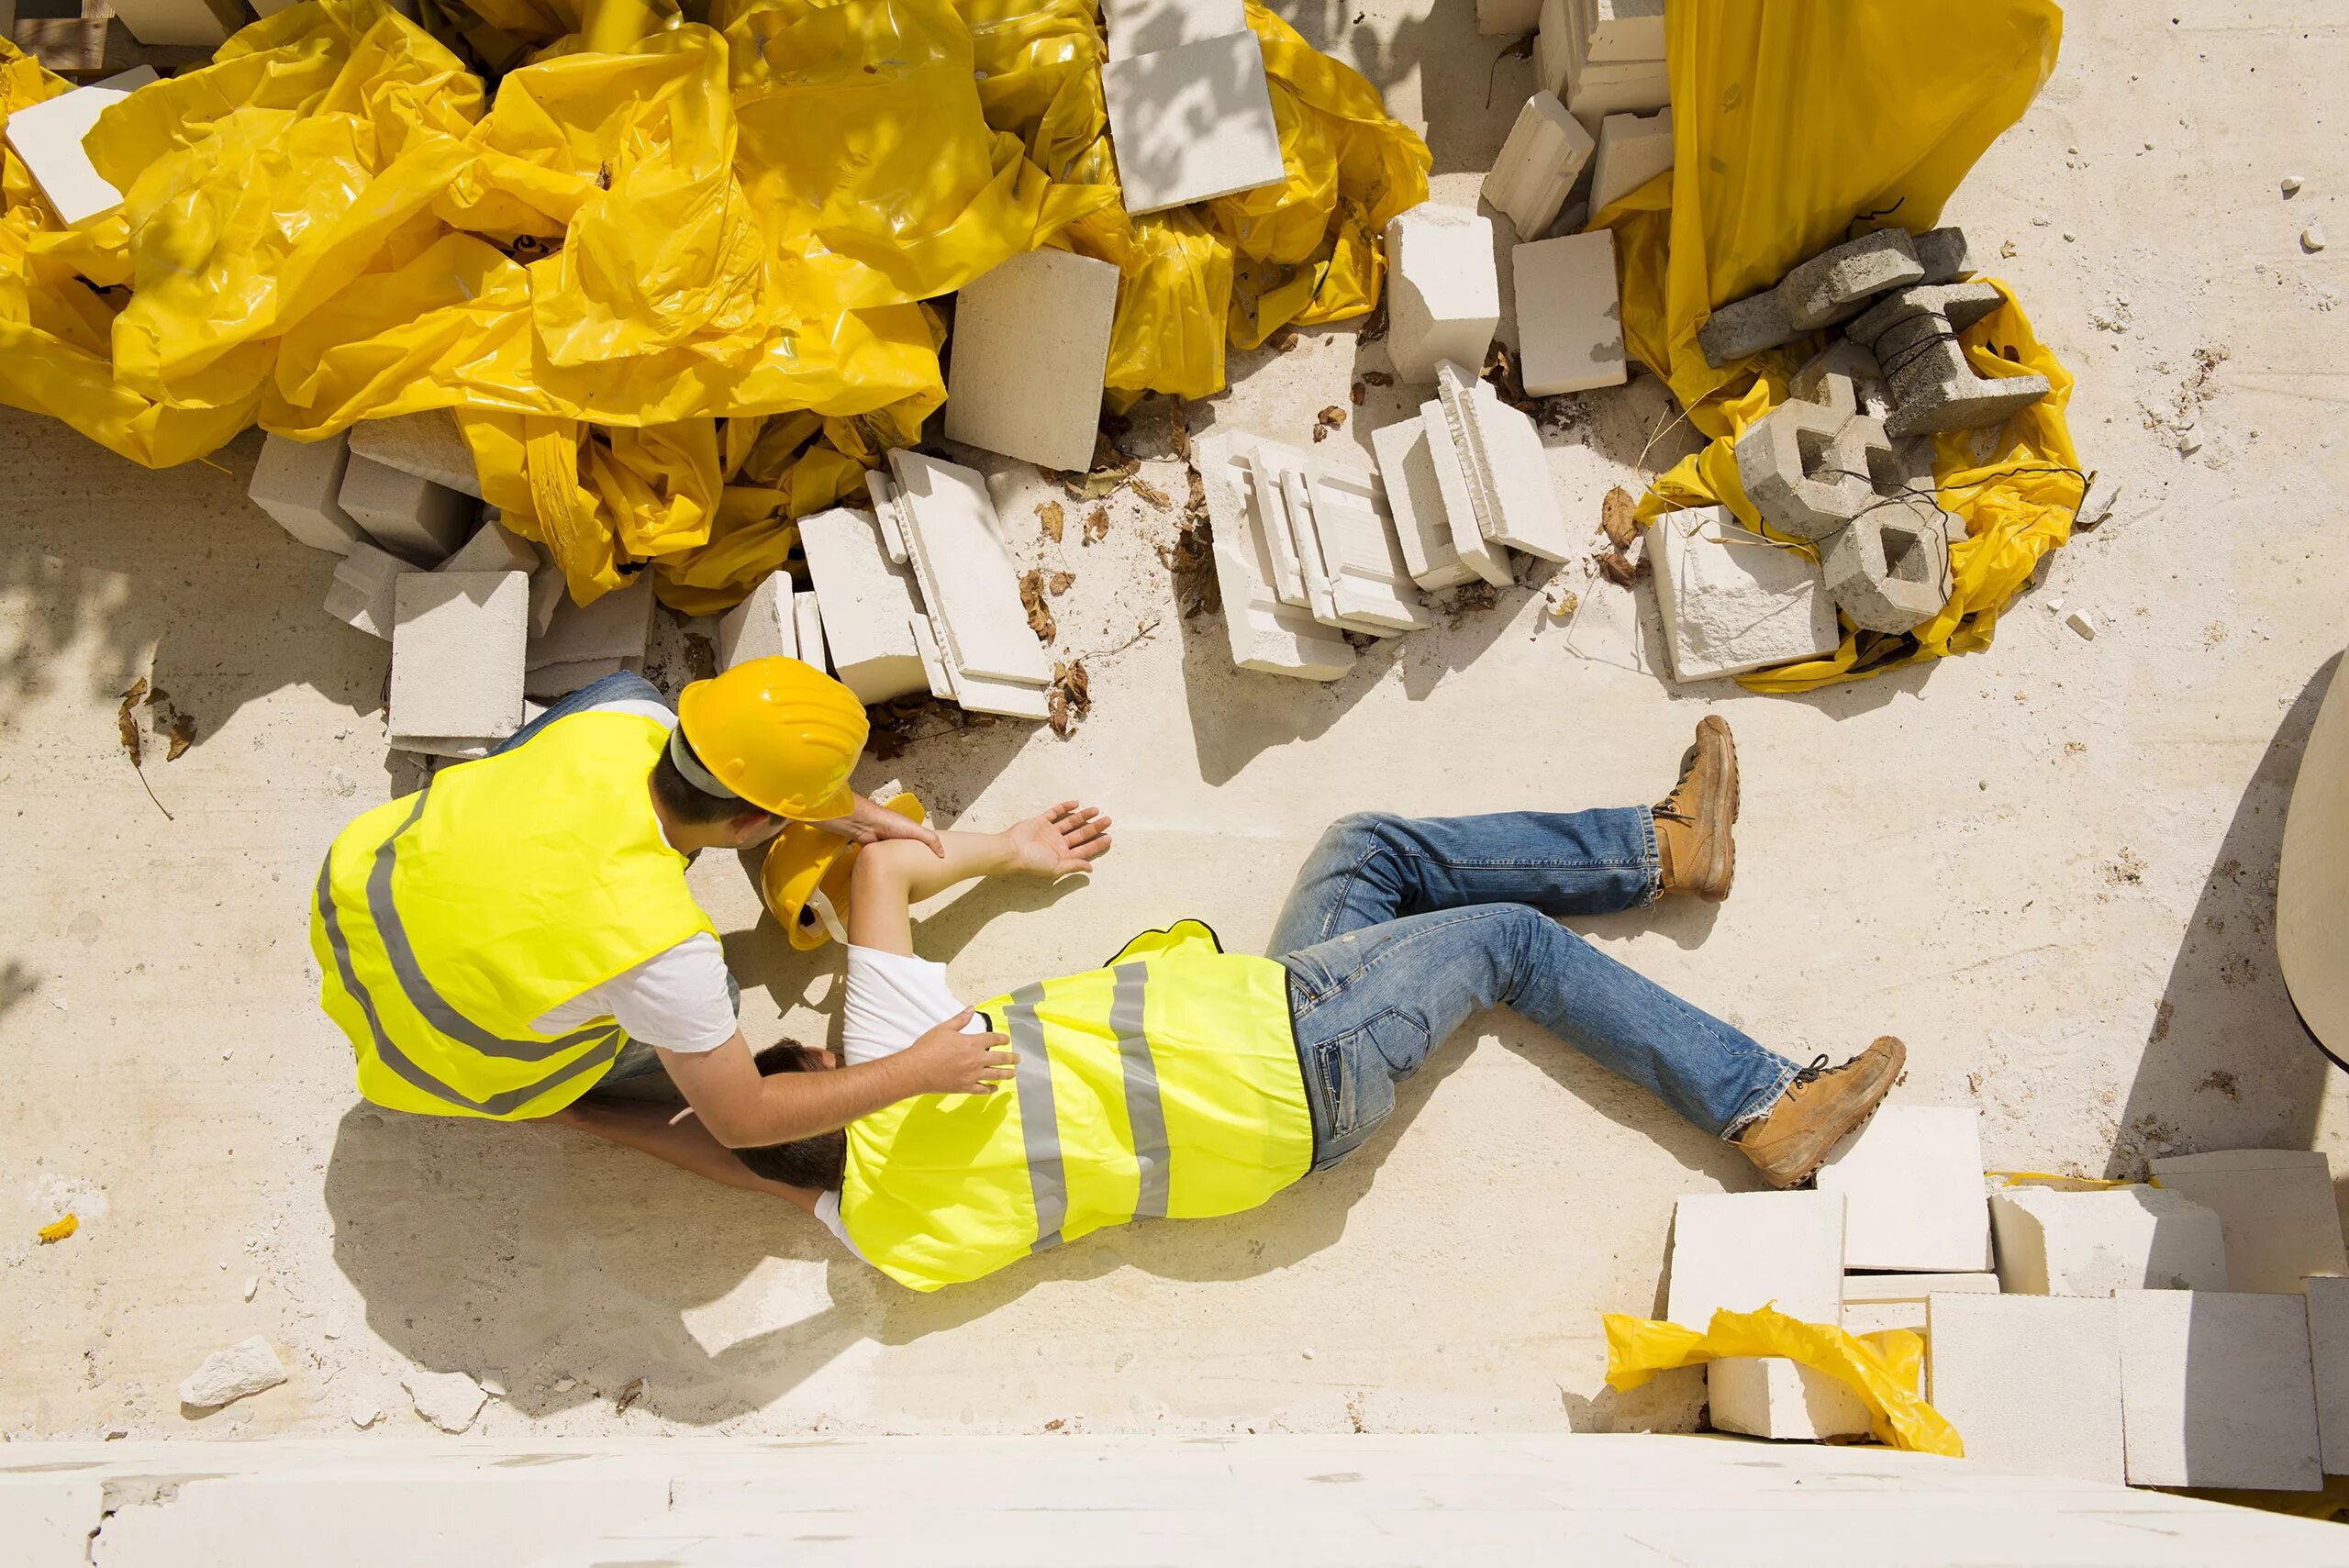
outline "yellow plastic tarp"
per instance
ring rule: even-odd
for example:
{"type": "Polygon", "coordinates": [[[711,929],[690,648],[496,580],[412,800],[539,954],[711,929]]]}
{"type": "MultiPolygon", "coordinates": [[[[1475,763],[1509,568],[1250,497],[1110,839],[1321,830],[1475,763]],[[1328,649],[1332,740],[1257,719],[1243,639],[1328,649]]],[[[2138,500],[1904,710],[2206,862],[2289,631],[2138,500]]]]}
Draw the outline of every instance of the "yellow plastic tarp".
{"type": "Polygon", "coordinates": [[[1655,1373],[1730,1357],[1785,1357],[1845,1384],[1869,1410],[1873,1435],[1890,1447],[1957,1458],[1965,1451],[1955,1429],[1920,1396],[1923,1342],[1920,1336],[1902,1329],[1856,1337],[1838,1327],[1807,1323],[1767,1307],[1751,1313],[1718,1309],[1703,1333],[1675,1323],[1609,1313],[1603,1318],[1609,1350],[1608,1384],[1625,1393],[1646,1384],[1655,1373]]]}
{"type": "MultiPolygon", "coordinates": [[[[1821,333],[1720,370],[1708,365],[1696,336],[1714,308],[1772,285],[1796,264],[1837,242],[1879,228],[1932,228],[1953,191],[1998,134],[2019,118],[2054,66],[2062,18],[2054,0],[1854,0],[1830,6],[1805,0],[1675,0],[1666,18],[1675,128],[1675,169],[1593,217],[1616,233],[1627,349],[1667,382],[1710,447],[1656,480],[1640,507],[1643,522],[1679,507],[1726,505],[1751,528],[1766,531],[1735,476],[1734,438],[1787,396],[1790,377],[1830,340],[1821,333]]],[[[1989,644],[1998,614],[2043,554],[2065,542],[2083,489],[2065,412],[2072,382],[2002,284],[2009,303],[1963,335],[1969,360],[1980,375],[2047,374],[2053,395],[2000,429],[1936,437],[1935,473],[1941,502],[1967,529],[1951,550],[1954,592],[1943,613],[1909,634],[1850,632],[1833,657],[1742,677],[1755,691],[1795,692],[1989,644]]]]}

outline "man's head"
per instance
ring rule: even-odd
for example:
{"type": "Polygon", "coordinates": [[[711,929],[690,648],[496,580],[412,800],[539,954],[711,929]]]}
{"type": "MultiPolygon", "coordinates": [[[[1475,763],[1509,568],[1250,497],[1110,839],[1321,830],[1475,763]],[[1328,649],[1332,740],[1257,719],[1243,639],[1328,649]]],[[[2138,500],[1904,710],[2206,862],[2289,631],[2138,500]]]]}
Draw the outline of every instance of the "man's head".
{"type": "MultiPolygon", "coordinates": [[[[785,1143],[734,1151],[740,1162],[757,1175],[786,1184],[822,1191],[838,1189],[842,1184],[846,1151],[846,1132],[839,1129],[785,1143]]],[[[780,1073],[829,1071],[841,1065],[832,1051],[785,1040],[757,1052],[753,1060],[763,1076],[780,1073]]]]}
{"type": "Polygon", "coordinates": [[[763,810],[740,796],[714,795],[689,778],[687,769],[707,777],[681,728],[674,732],[670,745],[662,752],[651,775],[651,794],[674,841],[679,849],[750,847],[771,839],[785,826],[785,819],[763,810]]]}

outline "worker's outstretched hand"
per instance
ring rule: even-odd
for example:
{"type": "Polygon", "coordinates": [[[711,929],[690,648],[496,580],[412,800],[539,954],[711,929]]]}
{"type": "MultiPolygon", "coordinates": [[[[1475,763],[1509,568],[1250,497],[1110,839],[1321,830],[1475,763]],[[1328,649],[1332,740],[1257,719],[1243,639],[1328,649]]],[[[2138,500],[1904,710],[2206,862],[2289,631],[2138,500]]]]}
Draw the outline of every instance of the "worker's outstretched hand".
{"type": "Polygon", "coordinates": [[[1039,816],[1015,824],[1005,835],[1013,849],[1015,872],[1052,880],[1086,870],[1111,847],[1110,819],[1097,809],[1071,801],[1055,806],[1039,816]]]}

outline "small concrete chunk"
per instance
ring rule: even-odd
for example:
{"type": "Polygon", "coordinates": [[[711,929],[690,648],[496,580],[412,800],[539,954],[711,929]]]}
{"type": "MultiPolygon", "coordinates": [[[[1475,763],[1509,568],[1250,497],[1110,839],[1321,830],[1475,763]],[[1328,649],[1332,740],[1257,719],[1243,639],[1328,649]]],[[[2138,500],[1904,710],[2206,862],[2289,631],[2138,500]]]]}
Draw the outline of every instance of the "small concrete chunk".
{"type": "Polygon", "coordinates": [[[1841,646],[1842,630],[1818,567],[1807,556],[1743,529],[1726,507],[1669,512],[1650,525],[1648,551],[1674,681],[1682,684],[1830,655],[1841,646]]]}
{"type": "Polygon", "coordinates": [[[495,521],[485,521],[464,545],[434,570],[440,572],[519,572],[535,575],[544,564],[536,546],[495,521]]]}
{"type": "Polygon", "coordinates": [[[1466,476],[1478,527],[1487,539],[1557,562],[1574,556],[1576,545],[1561,507],[1537,426],[1527,415],[1502,403],[1493,388],[1460,364],[1447,361],[1438,368],[1439,402],[1444,414],[1443,426],[1466,476]]]}
{"type": "Polygon", "coordinates": [[[2076,1192],[2020,1186],[1990,1196],[1998,1275],[2007,1293],[2102,1297],[2124,1289],[2227,1290],[2232,1285],[2218,1213],[2168,1189],[2133,1185],[2076,1192]]]}
{"type": "Polygon", "coordinates": [[[363,539],[352,543],[336,567],[324,605],[327,613],[368,634],[389,640],[393,634],[395,617],[395,590],[399,577],[420,569],[363,539]]]}
{"type": "Polygon", "coordinates": [[[1966,236],[1960,227],[1944,227],[1916,235],[1913,240],[1914,253],[1923,272],[1922,283],[1929,285],[1961,281],[1971,277],[1974,271],[1966,236]]]}
{"type": "Polygon", "coordinates": [[[478,503],[458,492],[354,454],[349,458],[339,499],[342,507],[380,546],[425,567],[437,564],[462,545],[472,532],[479,513],[478,503]]]}
{"type": "Polygon", "coordinates": [[[178,1387],[180,1404],[194,1409],[215,1409],[286,1382],[288,1376],[274,1351],[264,1338],[256,1335],[210,1355],[178,1387]]]}
{"type": "Polygon", "coordinates": [[[1389,354],[1397,379],[1409,384],[1434,381],[1439,363],[1452,360],[1473,369],[1483,366],[1501,314],[1491,221],[1464,209],[1427,203],[1398,215],[1387,226],[1384,241],[1388,262],[1389,354]]]}
{"type": "Polygon", "coordinates": [[[1830,249],[1791,271],[1778,288],[1791,322],[1798,331],[1811,331],[1859,316],[1877,295],[1921,282],[1925,274],[1909,232],[1891,228],[1865,235],[1830,249]]]}
{"type": "Polygon", "coordinates": [[[1233,662],[1238,669],[1314,681],[1333,681],[1352,671],[1354,651],[1337,631],[1319,626],[1307,611],[1283,602],[1275,586],[1271,551],[1257,517],[1251,493],[1255,482],[1250,456],[1251,437],[1227,430],[1197,437],[1194,452],[1207,496],[1214,539],[1214,559],[1233,662]]]}
{"type": "Polygon", "coordinates": [[[1454,547],[1424,418],[1415,417],[1374,431],[1372,440],[1406,566],[1414,582],[1424,590],[1438,590],[1474,581],[1475,573],[1454,547]]]}
{"type": "Polygon", "coordinates": [[[1674,119],[1669,106],[1652,115],[1609,114],[1601,123],[1592,163],[1591,212],[1599,213],[1674,166],[1674,119]]]}
{"type": "Polygon", "coordinates": [[[1102,389],[1119,288],[1118,266],[1063,250],[1045,250],[1014,255],[964,286],[957,295],[945,427],[949,439],[1055,470],[1082,472],[1089,468],[1098,436],[1102,389]]]}
{"type": "Polygon", "coordinates": [[[2122,1291],[2116,1299],[2121,1329],[2127,1478],[2132,1485],[2307,1491],[2322,1487],[2323,1473],[2305,1303],[2296,1296],[2179,1291],[2122,1291]]]}
{"type": "Polygon", "coordinates": [[[653,606],[652,586],[649,572],[620,589],[609,591],[584,606],[567,597],[558,605],[546,632],[530,640],[525,668],[535,671],[560,664],[574,664],[593,661],[641,660],[646,651],[653,606]]]}
{"type": "Polygon", "coordinates": [[[794,612],[795,585],[789,572],[778,571],[764,578],[740,604],[718,618],[715,644],[718,670],[725,671],[752,660],[772,657],[799,658],[796,623],[794,612]]]}
{"type": "Polygon", "coordinates": [[[1792,324],[1783,302],[1775,287],[1715,308],[1698,333],[1699,345],[1711,367],[1720,368],[1790,341],[1801,334],[1792,324]]]}
{"type": "Polygon", "coordinates": [[[307,444],[272,433],[265,439],[249,491],[250,497],[299,543],[338,554],[348,554],[354,544],[367,539],[367,535],[339,502],[349,456],[346,438],[340,435],[307,444]]]}
{"type": "Polygon", "coordinates": [[[1819,1190],[1842,1193],[1846,1200],[1845,1267],[1962,1273],[1991,1267],[1989,1219],[1984,1188],[1979,1112],[1969,1108],[1886,1104],[1865,1126],[1836,1145],[1817,1174],[1819,1190]]]}
{"type": "Polygon", "coordinates": [[[800,520],[801,546],[807,559],[828,652],[837,675],[863,703],[872,706],[927,689],[928,682],[908,622],[920,612],[909,567],[891,562],[872,516],[844,508],[834,508],[800,520]]]}
{"type": "Polygon", "coordinates": [[[1852,1389],[1838,1379],[1784,1357],[1738,1357],[1716,1359],[1706,1366],[1710,1422],[1717,1429],[1778,1440],[1815,1441],[1867,1435],[1871,1427],[1869,1409],[1852,1389]]]}
{"type": "Polygon", "coordinates": [[[2349,1274],[2349,1257],[2336,1207],[2327,1156],[2321,1151],[2250,1150],[2157,1158],[2150,1162],[2153,1177],[2165,1188],[2217,1211],[2222,1225],[2231,1290],[2241,1292],[2299,1293],[2307,1276],[2349,1274]]]}
{"type": "Polygon", "coordinates": [[[1100,71],[1117,168],[1127,213],[1139,216],[1279,183],[1286,171],[1260,43],[1249,30],[1106,61],[1100,71]]]}
{"type": "Polygon", "coordinates": [[[1118,58],[1138,55],[1247,30],[1244,0],[1106,0],[1101,8],[1111,55],[1118,58]]]}
{"type": "Polygon", "coordinates": [[[486,1392],[473,1379],[462,1373],[436,1373],[417,1370],[403,1375],[400,1385],[410,1396],[414,1408],[422,1418],[444,1432],[459,1435],[470,1429],[489,1398],[486,1392]]]}
{"type": "Polygon", "coordinates": [[[21,160],[45,200],[65,228],[73,228],[119,207],[123,195],[96,172],[82,145],[102,112],[158,78],[154,68],[143,65],[119,74],[14,110],[5,120],[6,145],[21,160]]]}
{"type": "Polygon", "coordinates": [[[1962,1434],[1966,1458],[2016,1469],[2117,1485],[2126,1480],[2118,1307],[2113,1301],[2010,1295],[1951,1294],[1930,1297],[1930,1401],[1962,1434]]]}
{"type": "Polygon", "coordinates": [[[2320,1429],[2322,1470],[2328,1474],[2349,1474],[2349,1278],[2316,1275],[2306,1280],[2307,1307],[2320,1429]]]}
{"type": "Polygon", "coordinates": [[[1512,254],[1522,385],[1529,395],[1544,396],[1623,384],[1628,376],[1612,230],[1602,230],[1515,246],[1512,254]]]}
{"type": "Polygon", "coordinates": [[[1716,1310],[1750,1311],[1773,1304],[1782,1313],[1805,1322],[1832,1325],[1840,1321],[1844,1204],[1842,1196],[1814,1191],[1683,1195],[1675,1204],[1666,1318],[1673,1322],[1704,1332],[1716,1310]]]}
{"type": "Polygon", "coordinates": [[[348,431],[351,452],[373,462],[478,499],[483,495],[476,464],[451,410],[440,409],[357,423],[348,431]]]}
{"type": "Polygon", "coordinates": [[[1483,199],[1508,217],[1520,240],[1538,239],[1555,221],[1575,183],[1595,150],[1594,139],[1553,93],[1539,90],[1526,101],[1482,186],[1483,199]]]}
{"type": "Polygon", "coordinates": [[[524,696],[524,651],[528,638],[528,577],[519,572],[470,573],[409,573],[398,578],[387,728],[396,748],[405,737],[493,740],[511,735],[521,725],[524,696]]]}

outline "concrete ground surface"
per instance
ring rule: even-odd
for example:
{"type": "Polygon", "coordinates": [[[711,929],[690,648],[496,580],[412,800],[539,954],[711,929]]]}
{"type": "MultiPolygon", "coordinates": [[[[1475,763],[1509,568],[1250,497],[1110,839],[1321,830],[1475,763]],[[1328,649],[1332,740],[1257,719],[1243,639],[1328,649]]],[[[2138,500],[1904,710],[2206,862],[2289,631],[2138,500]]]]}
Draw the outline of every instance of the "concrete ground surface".
{"type": "MultiPolygon", "coordinates": [[[[918,1297],[853,1261],[806,1217],[559,1129],[401,1118],[356,1104],[346,1043],[317,1009],[305,908],[318,856],[347,817],[415,782],[382,741],[387,648],[320,613],[332,560],[292,544],[243,497],[259,437],[171,473],[148,473],[31,417],[0,412],[0,795],[10,917],[1,929],[0,1438],[329,1435],[380,1409],[366,1441],[431,1440],[398,1385],[417,1367],[496,1383],[473,1435],[512,1441],[630,1434],[1689,1429],[1702,1396],[1693,1373],[1620,1396],[1604,1389],[1600,1313],[1658,1310],[1674,1196],[1755,1184],[1741,1159],[1508,1013],[1483,1016],[1442,1051],[1363,1156],[1241,1218],[1107,1232],[961,1290],[918,1297]],[[173,1390],[208,1352],[255,1333],[279,1346],[292,1381],[213,1415],[183,1414],[173,1390]],[[177,762],[150,738],[150,803],[117,743],[117,694],[144,673],[201,731],[177,762]],[[42,1247],[32,1231],[70,1207],[80,1233],[42,1247]]],[[[1984,158],[1951,207],[2080,380],[2071,416],[2085,463],[2127,481],[2118,516],[2061,553],[1985,653],[1799,699],[1661,682],[1653,633],[1603,599],[1570,631],[1545,617],[1541,579],[1372,651],[1333,687],[1234,673],[1218,619],[1181,620],[1155,553],[1177,519],[1121,491],[1102,543],[1043,542],[1033,470],[989,464],[1019,555],[1071,568],[1059,654],[1088,654],[1096,707],[1072,740],[1003,723],[923,738],[858,782],[900,775],[955,822],[988,828],[1072,795],[1113,811],[1120,843],[1090,886],[979,888],[933,910],[918,938],[968,998],[1100,962],[1129,932],[1193,914],[1252,949],[1324,823],[1360,807],[1428,814],[1645,803],[1664,793],[1698,717],[1732,722],[1746,767],[1735,896],[1578,924],[1604,950],[1796,1057],[1842,1056],[1885,1031],[1909,1042],[1907,1101],[1979,1106],[1996,1168],[2132,1175],[2150,1153],[2250,1145],[2344,1150],[2343,1086],[2297,1029],[2272,957],[2274,860],[2299,750],[2342,641],[2349,344],[2341,250],[2303,252],[2310,224],[2349,237],[2349,161],[2327,86],[2349,76],[2349,30],[2321,0],[2178,0],[2156,12],[2106,0],[2071,6],[2062,64],[2029,115],[1984,158]],[[2049,608],[2058,596],[2102,625],[2087,642],[2049,608]]],[[[1278,7],[1431,126],[1438,197],[1470,204],[1531,72],[1475,33],[1468,0],[1334,0],[1278,7]]],[[[753,1040],[836,1028],[837,955],[791,953],[737,862],[706,856],[693,880],[726,934],[753,1040]]],[[[1385,355],[1351,324],[1232,361],[1233,390],[1189,414],[1295,442],[1385,355]]],[[[1588,520],[1672,414],[1653,379],[1638,376],[1549,435],[1567,506],[1588,520]]],[[[1158,402],[1135,419],[1144,479],[1180,501],[1185,484],[1158,402]]],[[[1377,391],[1332,439],[1359,445],[1403,400],[1377,391]]]]}

